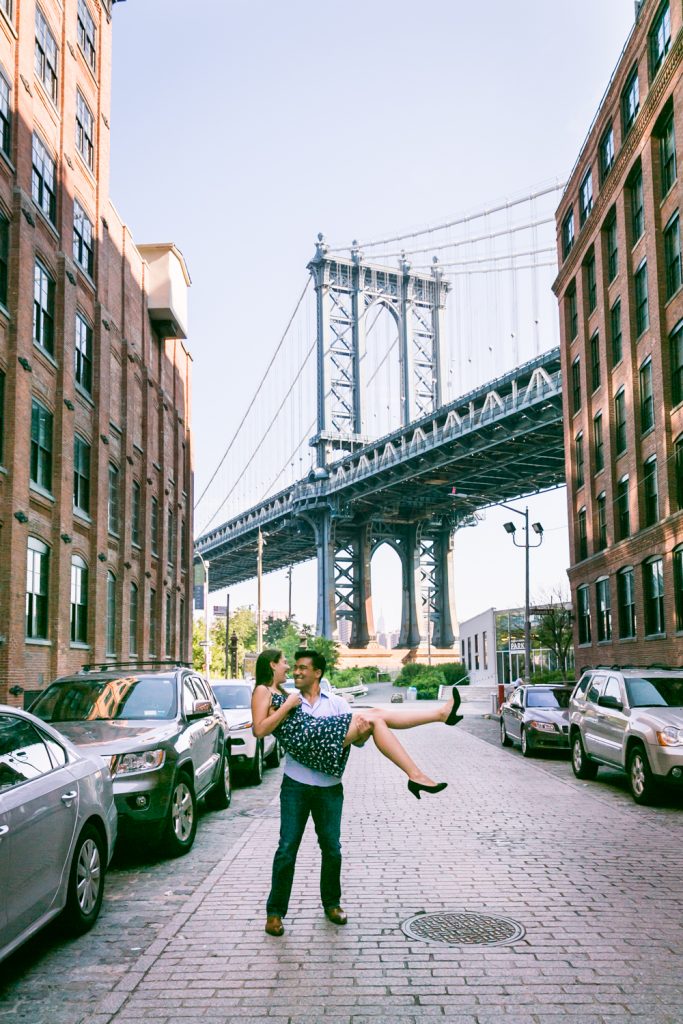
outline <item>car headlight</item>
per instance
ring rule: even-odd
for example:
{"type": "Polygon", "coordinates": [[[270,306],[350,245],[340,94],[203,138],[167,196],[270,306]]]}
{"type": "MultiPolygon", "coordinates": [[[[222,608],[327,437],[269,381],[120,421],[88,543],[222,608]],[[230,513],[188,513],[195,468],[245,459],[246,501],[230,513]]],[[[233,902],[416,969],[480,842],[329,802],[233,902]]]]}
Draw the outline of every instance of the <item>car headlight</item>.
{"type": "Polygon", "coordinates": [[[664,729],[656,733],[658,742],[662,746],[668,747],[671,746],[683,746],[683,730],[672,726],[664,729]]]}
{"type": "Polygon", "coordinates": [[[532,728],[538,731],[551,732],[555,733],[556,729],[554,724],[537,720],[531,720],[528,724],[530,728],[532,728]]]}
{"type": "Polygon", "coordinates": [[[165,751],[160,749],[129,753],[111,756],[110,769],[112,776],[150,771],[161,767],[165,760],[165,751]]]}

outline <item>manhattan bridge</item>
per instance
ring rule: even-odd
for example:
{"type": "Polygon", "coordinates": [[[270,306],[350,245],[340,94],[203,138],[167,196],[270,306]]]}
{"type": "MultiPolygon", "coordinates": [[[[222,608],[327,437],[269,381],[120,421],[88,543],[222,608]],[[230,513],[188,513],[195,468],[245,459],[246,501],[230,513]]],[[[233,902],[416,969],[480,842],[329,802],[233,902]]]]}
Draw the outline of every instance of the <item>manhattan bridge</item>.
{"type": "Polygon", "coordinates": [[[318,589],[317,632],[336,639],[340,618],[351,620],[351,648],[363,648],[375,639],[370,565],[374,551],[386,543],[399,555],[402,578],[402,616],[399,646],[416,647],[430,634],[436,648],[454,645],[453,542],[455,531],[476,524],[486,507],[560,485],[565,479],[557,305],[550,288],[557,271],[553,212],[562,186],[556,183],[439,224],[375,240],[336,245],[319,234],[304,287],[285,330],[219,464],[196,501],[197,552],[210,563],[211,590],[221,589],[256,576],[256,549],[261,537],[264,573],[316,558],[318,589]]]}

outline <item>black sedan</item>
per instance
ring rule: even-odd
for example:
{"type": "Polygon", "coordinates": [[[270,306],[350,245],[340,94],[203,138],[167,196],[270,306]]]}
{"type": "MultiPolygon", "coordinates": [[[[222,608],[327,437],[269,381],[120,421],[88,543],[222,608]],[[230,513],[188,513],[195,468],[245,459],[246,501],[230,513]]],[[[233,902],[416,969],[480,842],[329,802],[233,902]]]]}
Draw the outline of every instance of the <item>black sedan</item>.
{"type": "Polygon", "coordinates": [[[519,743],[524,756],[529,757],[539,748],[569,749],[568,704],[573,689],[573,685],[537,685],[529,684],[518,687],[500,708],[500,737],[502,746],[509,746],[514,742],[519,743]]]}

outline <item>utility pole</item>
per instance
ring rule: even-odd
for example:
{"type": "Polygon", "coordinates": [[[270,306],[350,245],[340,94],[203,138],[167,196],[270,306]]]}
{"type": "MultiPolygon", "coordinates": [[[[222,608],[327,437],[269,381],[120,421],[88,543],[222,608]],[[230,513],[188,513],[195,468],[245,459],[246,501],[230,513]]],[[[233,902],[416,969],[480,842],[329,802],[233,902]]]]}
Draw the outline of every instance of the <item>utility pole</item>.
{"type": "Polygon", "coordinates": [[[230,596],[228,592],[226,595],[226,618],[225,641],[225,671],[226,677],[229,677],[230,673],[229,645],[230,627],[230,596]]]}
{"type": "Polygon", "coordinates": [[[427,586],[427,610],[426,618],[427,638],[428,660],[428,665],[431,667],[432,662],[431,657],[431,599],[432,591],[431,586],[427,586]]]}
{"type": "Polygon", "coordinates": [[[210,673],[210,637],[209,614],[208,604],[209,596],[209,567],[210,563],[204,559],[202,555],[197,551],[195,551],[204,569],[204,600],[205,622],[205,638],[204,642],[205,664],[205,675],[208,682],[210,673]]]}
{"type": "Polygon", "coordinates": [[[262,595],[262,570],[263,548],[263,535],[259,526],[257,542],[257,652],[260,653],[263,645],[262,595]]]}
{"type": "Polygon", "coordinates": [[[292,574],[293,566],[290,564],[287,571],[288,581],[288,621],[291,622],[292,618],[292,574]]]}

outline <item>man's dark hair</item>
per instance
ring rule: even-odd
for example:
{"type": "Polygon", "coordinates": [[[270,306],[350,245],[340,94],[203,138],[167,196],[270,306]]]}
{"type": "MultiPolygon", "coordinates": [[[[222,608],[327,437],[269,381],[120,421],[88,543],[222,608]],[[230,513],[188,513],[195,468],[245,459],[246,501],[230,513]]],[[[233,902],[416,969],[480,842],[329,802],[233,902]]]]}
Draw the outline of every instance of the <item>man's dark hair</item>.
{"type": "Polygon", "coordinates": [[[321,672],[321,677],[324,675],[326,667],[326,659],[322,654],[312,649],[306,648],[301,648],[295,652],[295,661],[306,658],[311,660],[313,668],[321,672]]]}

